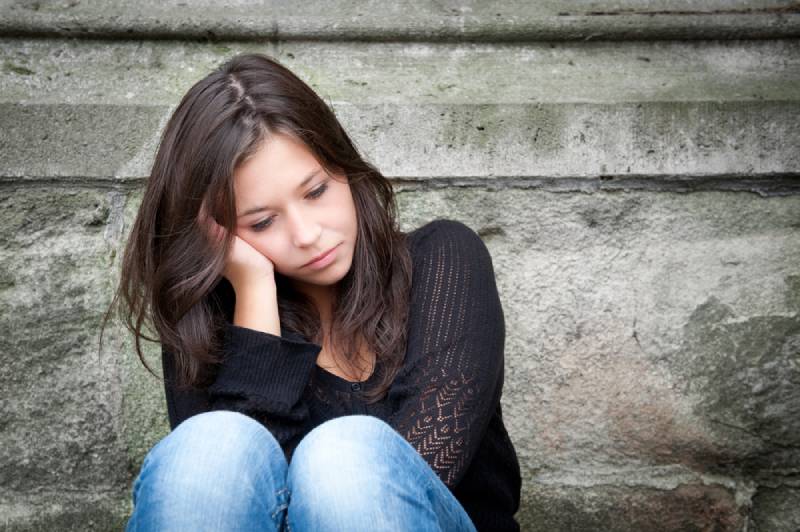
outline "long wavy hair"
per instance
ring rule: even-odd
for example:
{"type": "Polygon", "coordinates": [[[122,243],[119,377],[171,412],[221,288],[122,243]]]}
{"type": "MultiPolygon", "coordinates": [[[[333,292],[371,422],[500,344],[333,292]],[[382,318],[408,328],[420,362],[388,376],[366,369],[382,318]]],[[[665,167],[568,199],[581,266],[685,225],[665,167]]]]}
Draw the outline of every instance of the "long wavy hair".
{"type": "MultiPolygon", "coordinates": [[[[236,224],[233,173],[272,134],[285,134],[305,144],[327,172],[347,175],[357,214],[358,234],[351,270],[336,284],[331,319],[331,344],[356,368],[361,337],[383,366],[382,378],[366,399],[370,403],[383,398],[401,365],[405,354],[411,278],[411,259],[405,234],[399,230],[394,193],[390,182],[372,165],[363,159],[328,105],[309,86],[274,59],[261,53],[235,56],[189,89],[166,124],[122,259],[119,284],[103,321],[103,330],[114,310],[134,336],[137,355],[149,372],[157,377],[143,357],[141,340],[160,342],[163,356],[174,356],[177,389],[202,389],[213,382],[215,366],[223,362],[222,333],[227,316],[222,312],[217,294],[232,287],[222,275],[226,254],[234,240],[236,224]],[[227,238],[217,243],[210,242],[196,218],[205,199],[211,216],[226,230],[227,238]]],[[[318,337],[321,329],[320,315],[310,299],[293,289],[289,279],[275,271],[281,327],[310,339],[318,337]]]]}

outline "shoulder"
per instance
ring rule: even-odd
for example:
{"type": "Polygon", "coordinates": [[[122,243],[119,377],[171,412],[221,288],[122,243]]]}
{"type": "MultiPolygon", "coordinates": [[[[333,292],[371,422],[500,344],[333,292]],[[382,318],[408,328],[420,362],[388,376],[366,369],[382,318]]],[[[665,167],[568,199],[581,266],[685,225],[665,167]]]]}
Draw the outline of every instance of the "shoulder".
{"type": "Polygon", "coordinates": [[[451,254],[468,255],[478,254],[478,258],[488,257],[488,251],[482,239],[475,230],[464,223],[456,220],[442,218],[431,221],[409,233],[410,249],[415,260],[427,258],[436,255],[440,258],[442,254],[453,255],[451,254]]]}
{"type": "Polygon", "coordinates": [[[488,249],[477,232],[464,223],[447,219],[438,219],[424,225],[410,235],[412,243],[412,284],[409,345],[424,346],[423,352],[456,345],[460,342],[471,342],[485,346],[487,341],[502,350],[502,335],[504,331],[504,317],[496,282],[492,259],[488,249]],[[475,331],[479,331],[480,338],[474,338],[475,331]]]}

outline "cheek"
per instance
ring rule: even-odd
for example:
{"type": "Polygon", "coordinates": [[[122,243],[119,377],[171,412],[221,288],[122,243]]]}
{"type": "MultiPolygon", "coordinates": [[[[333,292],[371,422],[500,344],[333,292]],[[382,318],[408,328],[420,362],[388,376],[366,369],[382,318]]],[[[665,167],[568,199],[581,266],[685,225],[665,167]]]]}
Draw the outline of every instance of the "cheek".
{"type": "Polygon", "coordinates": [[[297,257],[293,256],[287,239],[273,231],[270,235],[266,236],[250,236],[250,245],[260,253],[272,262],[274,267],[277,272],[285,275],[293,271],[296,266],[297,257]]]}
{"type": "Polygon", "coordinates": [[[356,219],[357,215],[354,199],[349,188],[344,188],[340,193],[335,200],[335,204],[339,212],[346,211],[342,214],[346,214],[343,218],[351,222],[356,219]]]}
{"type": "Polygon", "coordinates": [[[270,241],[266,237],[252,231],[238,231],[237,236],[257,251],[271,260],[273,260],[274,254],[270,241]]]}

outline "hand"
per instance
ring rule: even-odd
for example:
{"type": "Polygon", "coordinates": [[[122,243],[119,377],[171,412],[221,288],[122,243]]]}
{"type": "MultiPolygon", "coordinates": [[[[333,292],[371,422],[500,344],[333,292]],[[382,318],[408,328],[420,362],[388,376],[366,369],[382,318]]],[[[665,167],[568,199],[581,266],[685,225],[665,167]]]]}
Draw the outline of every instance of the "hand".
{"type": "MultiPolygon", "coordinates": [[[[235,292],[239,294],[250,286],[255,286],[265,282],[274,283],[274,266],[271,261],[240,237],[235,234],[233,243],[226,256],[226,264],[223,274],[233,286],[235,292]]],[[[197,218],[198,223],[206,232],[212,243],[222,244],[226,235],[226,229],[221,226],[208,214],[204,200],[197,218]]]]}

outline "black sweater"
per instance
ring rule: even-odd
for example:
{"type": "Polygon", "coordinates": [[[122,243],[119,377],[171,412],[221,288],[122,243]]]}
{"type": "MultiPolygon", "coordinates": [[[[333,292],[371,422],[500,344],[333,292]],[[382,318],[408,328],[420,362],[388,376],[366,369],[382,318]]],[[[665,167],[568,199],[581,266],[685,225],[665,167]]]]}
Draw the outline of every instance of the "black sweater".
{"type": "MultiPolygon", "coordinates": [[[[367,381],[351,383],[315,365],[321,346],[283,329],[280,337],[227,323],[223,341],[224,359],[213,382],[206,390],[186,392],[174,390],[169,383],[175,379],[174,361],[169,352],[162,350],[167,405],[171,429],[195,413],[211,410],[239,411],[261,422],[279,441],[288,459],[303,436],[323,422],[343,415],[364,414],[381,418],[406,438],[459,500],[479,531],[519,531],[519,526],[513,517],[519,506],[521,479],[516,453],[503,424],[500,400],[503,386],[505,325],[490,255],[480,236],[462,222],[438,219],[407,234],[413,262],[408,341],[404,363],[383,401],[369,405],[361,399],[361,393],[377,384],[381,362],[367,381]]],[[[221,299],[227,316],[232,316],[235,303],[231,290],[221,299]]]]}

